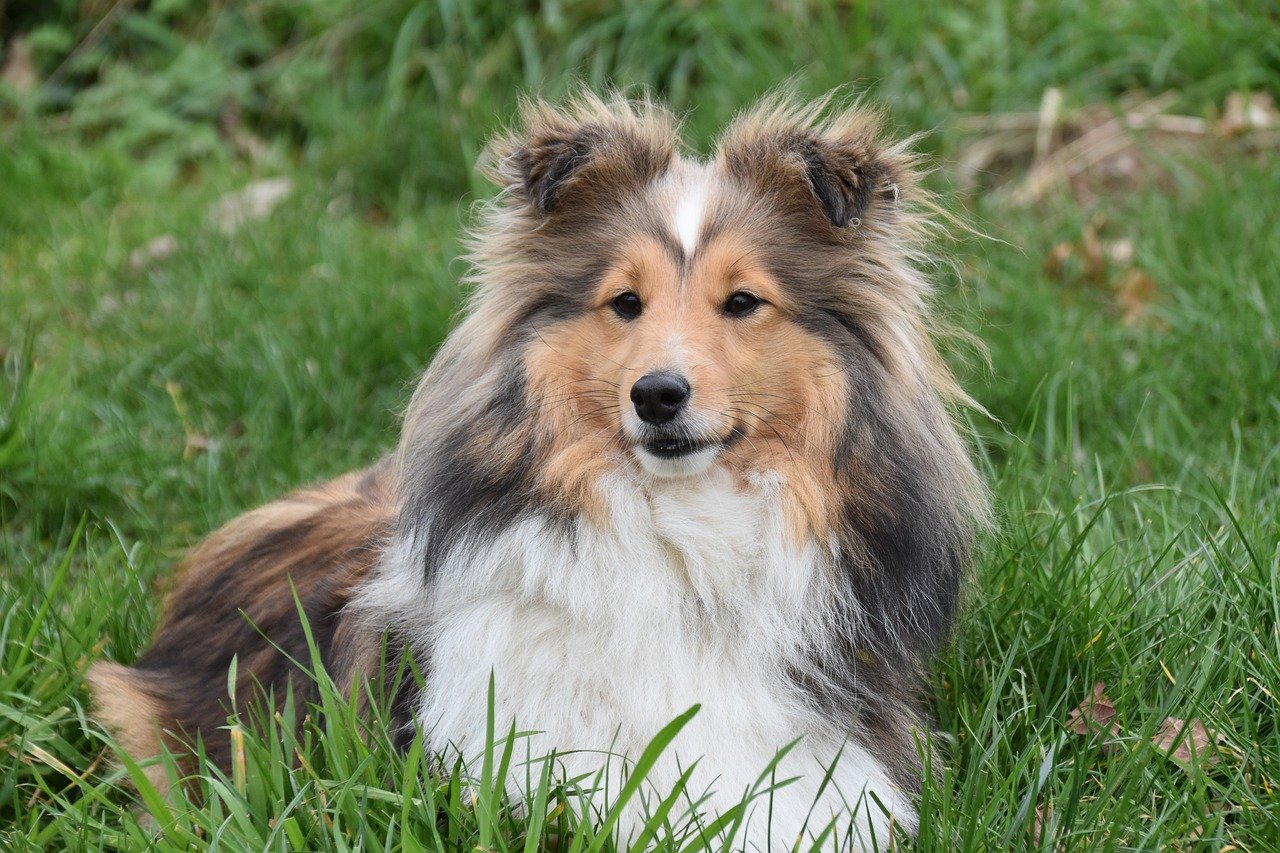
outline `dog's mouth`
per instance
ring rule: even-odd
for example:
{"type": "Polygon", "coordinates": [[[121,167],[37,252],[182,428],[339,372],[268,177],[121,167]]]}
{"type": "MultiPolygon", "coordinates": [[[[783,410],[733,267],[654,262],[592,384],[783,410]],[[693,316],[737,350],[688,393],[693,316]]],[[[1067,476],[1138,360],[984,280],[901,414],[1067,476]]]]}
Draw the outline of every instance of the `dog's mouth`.
{"type": "Polygon", "coordinates": [[[676,459],[710,449],[721,451],[729,448],[745,437],[745,433],[740,426],[735,425],[726,436],[715,438],[699,438],[686,435],[658,436],[648,438],[640,443],[645,451],[656,457],[664,459],[676,459]]]}

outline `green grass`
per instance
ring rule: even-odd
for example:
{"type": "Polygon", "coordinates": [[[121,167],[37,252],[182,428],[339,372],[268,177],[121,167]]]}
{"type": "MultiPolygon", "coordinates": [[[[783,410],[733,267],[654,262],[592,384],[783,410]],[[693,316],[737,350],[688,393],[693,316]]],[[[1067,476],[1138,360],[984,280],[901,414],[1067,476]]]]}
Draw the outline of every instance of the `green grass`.
{"type": "MultiPolygon", "coordinates": [[[[962,141],[950,121],[958,112],[1035,109],[1045,85],[1061,85],[1070,105],[1113,99],[1131,89],[1178,91],[1182,111],[1207,115],[1232,89],[1280,90],[1276,4],[1027,3],[1004,0],[853,11],[818,3],[547,4],[509,12],[497,3],[290,3],[275,0],[202,10],[173,2],[115,16],[85,49],[71,47],[96,24],[67,2],[15,25],[30,30],[39,72],[55,79],[36,93],[0,93],[0,624],[0,847],[121,849],[213,843],[250,849],[539,849],[531,818],[574,851],[609,843],[573,817],[592,808],[583,789],[547,783],[523,814],[494,796],[503,773],[542,773],[503,761],[501,741],[468,790],[457,774],[439,773],[418,746],[401,755],[334,690],[324,690],[327,719],[300,734],[245,731],[245,774],[206,773],[189,799],[167,804],[130,789],[101,730],[87,717],[82,672],[95,658],[133,659],[154,627],[163,579],[185,547],[228,518],[291,487],[363,464],[394,443],[399,411],[458,305],[458,230],[481,187],[469,167],[478,147],[524,87],[560,91],[574,78],[648,84],[684,111],[699,146],[735,110],[787,76],[806,92],[854,81],[887,106],[903,131],[926,130],[944,192],[962,141]],[[289,175],[296,190],[271,217],[228,238],[208,223],[209,206],[256,177],[289,175]],[[258,160],[239,157],[215,128],[228,99],[265,146],[258,160]],[[129,253],[163,233],[178,239],[176,254],[135,272],[129,253]]],[[[995,419],[973,418],[995,494],[1000,530],[986,542],[956,641],[934,669],[932,695],[947,772],[926,787],[919,849],[989,850],[1030,846],[1033,815],[1053,807],[1040,841],[1043,849],[1280,849],[1280,168],[1274,153],[1177,160],[1174,180],[1103,196],[1085,207],[1062,195],[1028,211],[999,207],[980,196],[953,207],[992,237],[938,246],[958,262],[943,272],[942,308],[988,345],[991,367],[954,352],[964,383],[995,419]],[[1123,323],[1112,289],[1044,274],[1043,255],[1101,216],[1109,238],[1128,238],[1158,291],[1142,323],[1123,323]],[[1148,743],[1165,716],[1202,720],[1223,742],[1217,763],[1189,770],[1148,743]],[[1067,714],[1102,680],[1123,731],[1113,744],[1071,733],[1067,714]]]]}

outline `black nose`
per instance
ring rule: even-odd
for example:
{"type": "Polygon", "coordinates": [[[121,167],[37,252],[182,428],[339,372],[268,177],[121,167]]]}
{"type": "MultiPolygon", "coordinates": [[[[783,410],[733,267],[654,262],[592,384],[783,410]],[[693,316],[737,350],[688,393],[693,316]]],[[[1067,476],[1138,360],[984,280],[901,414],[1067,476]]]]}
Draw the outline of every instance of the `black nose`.
{"type": "Polygon", "coordinates": [[[630,397],[640,418],[649,424],[664,424],[674,419],[683,408],[690,394],[690,384],[682,377],[669,373],[650,373],[637,380],[631,389],[630,397]]]}

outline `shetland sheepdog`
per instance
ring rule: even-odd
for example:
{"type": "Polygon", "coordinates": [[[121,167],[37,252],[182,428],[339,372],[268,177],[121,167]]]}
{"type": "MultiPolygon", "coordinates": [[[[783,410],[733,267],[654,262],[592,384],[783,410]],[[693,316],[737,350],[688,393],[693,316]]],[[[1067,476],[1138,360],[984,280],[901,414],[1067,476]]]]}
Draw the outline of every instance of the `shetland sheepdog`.
{"type": "Polygon", "coordinates": [[[530,750],[557,753],[568,777],[598,770],[604,753],[633,761],[666,722],[700,704],[647,781],[662,795],[696,762],[686,788],[705,818],[739,803],[783,748],[774,779],[792,779],[746,815],[747,844],[788,848],[834,823],[834,838],[864,850],[917,827],[913,798],[924,775],[922,672],[951,629],[986,495],[953,418],[966,399],[933,345],[924,242],[936,216],[907,145],[886,140],[876,112],[774,96],[736,118],[706,159],[687,153],[674,116],[653,102],[583,94],[560,106],[526,102],[516,128],[492,142],[485,169],[502,190],[479,211],[470,244],[469,303],[410,400],[397,452],[369,469],[287,497],[230,522],[191,553],[151,646],[131,667],[99,662],[89,673],[99,718],[138,759],[202,738],[207,755],[227,764],[228,665],[237,658],[238,697],[306,690],[295,661],[310,659],[297,603],[335,679],[378,678],[387,642],[412,653],[426,679],[398,700],[407,732],[421,731],[430,750],[473,758],[485,749],[490,677],[497,730],[530,730],[530,750]]]}

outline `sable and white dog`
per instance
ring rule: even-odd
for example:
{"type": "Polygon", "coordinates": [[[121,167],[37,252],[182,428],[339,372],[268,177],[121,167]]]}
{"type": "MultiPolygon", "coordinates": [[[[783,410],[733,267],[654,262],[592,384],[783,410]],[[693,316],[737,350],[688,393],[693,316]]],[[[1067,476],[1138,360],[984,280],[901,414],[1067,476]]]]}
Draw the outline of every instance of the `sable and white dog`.
{"type": "Polygon", "coordinates": [[[130,667],[101,662],[89,672],[100,717],[137,758],[201,735],[212,758],[227,762],[227,664],[237,655],[241,700],[260,688],[307,688],[290,659],[309,660],[291,589],[295,587],[328,670],[338,679],[375,677],[382,638],[415,654],[427,681],[399,698],[407,726],[420,725],[430,749],[473,757],[483,749],[491,672],[498,729],[534,730],[532,750],[560,750],[569,775],[598,768],[603,749],[634,760],[663,725],[696,703],[702,706],[648,778],[660,795],[696,760],[688,789],[708,817],[737,804],[779,750],[798,738],[775,777],[799,777],[748,813],[747,843],[786,848],[835,822],[835,840],[865,848],[916,826],[912,797],[921,780],[919,690],[923,666],[948,635],[986,497],[950,411],[964,399],[927,333],[929,285],[917,267],[929,209],[908,150],[883,139],[876,114],[771,98],[732,123],[707,161],[684,154],[672,115],[653,104],[583,95],[562,107],[526,104],[519,129],[493,143],[489,171],[504,191],[481,212],[472,238],[470,303],[412,397],[397,453],[374,467],[250,512],[214,534],[191,555],[152,646],[130,667]]]}

